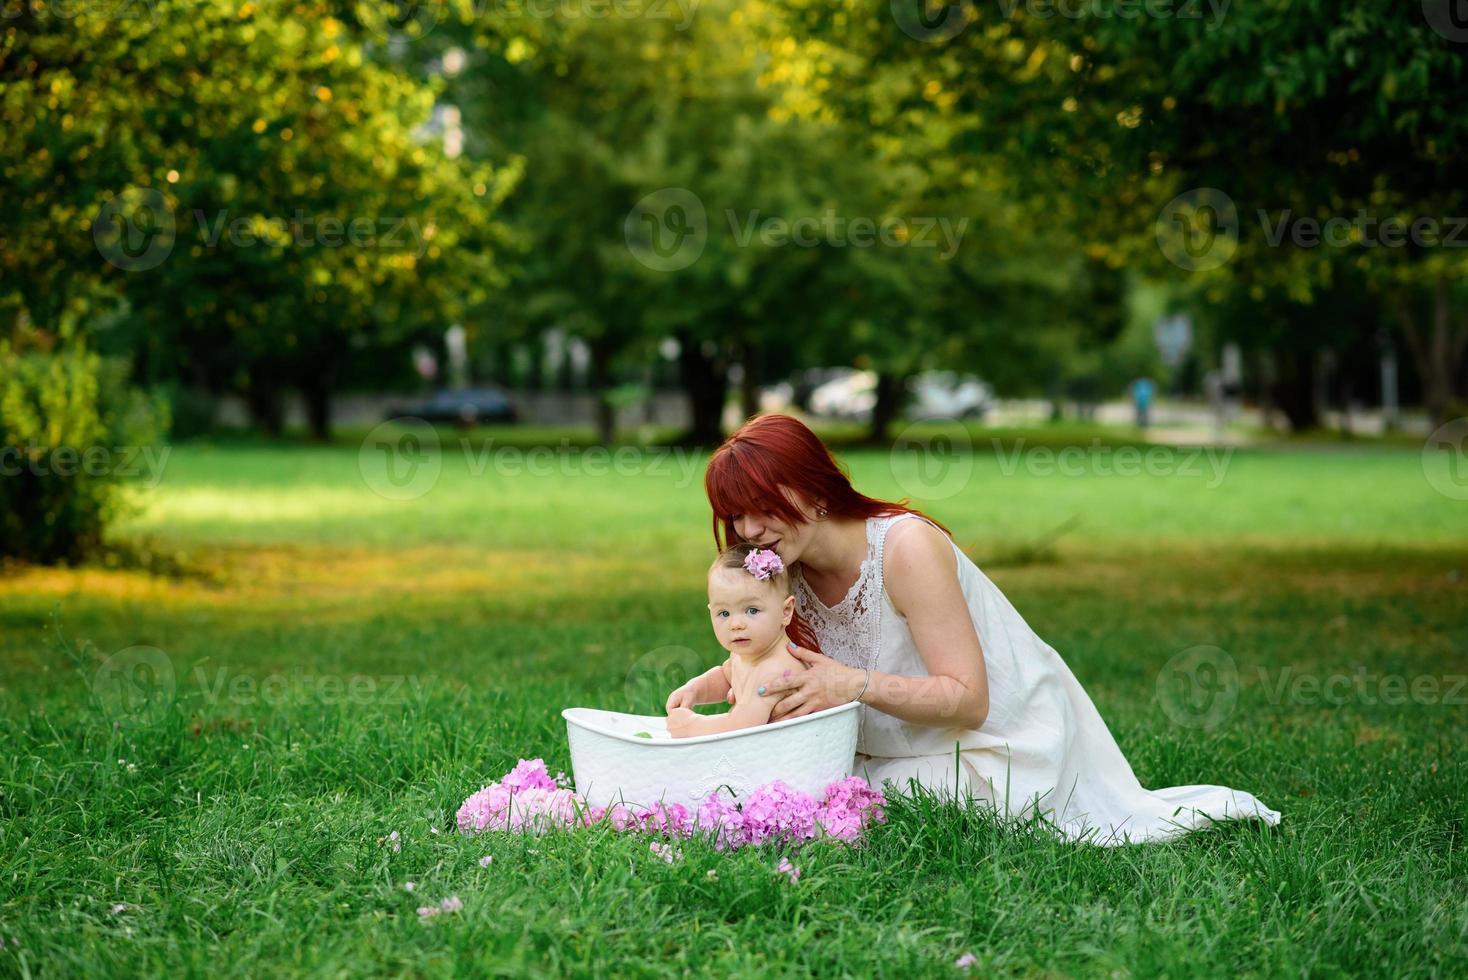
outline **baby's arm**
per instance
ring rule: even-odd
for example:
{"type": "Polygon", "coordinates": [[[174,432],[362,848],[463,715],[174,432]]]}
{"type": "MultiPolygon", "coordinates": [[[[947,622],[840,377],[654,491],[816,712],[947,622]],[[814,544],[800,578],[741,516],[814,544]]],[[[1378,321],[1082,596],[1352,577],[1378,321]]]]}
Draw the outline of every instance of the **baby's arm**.
{"type": "MultiPolygon", "coordinates": [[[[727,699],[731,686],[726,661],[687,682],[683,687],[692,693],[692,704],[724,703],[727,699]]],[[[667,710],[671,710],[680,701],[676,690],[668,699],[667,710]]]]}
{"type": "MultiPolygon", "coordinates": [[[[669,712],[667,725],[669,733],[675,738],[728,732],[763,725],[769,722],[773,708],[780,698],[777,694],[764,695],[756,693],[760,686],[768,684],[781,676],[785,667],[783,659],[762,666],[758,674],[746,679],[745,696],[736,698],[734,705],[727,713],[712,716],[700,715],[687,708],[675,708],[669,712]]],[[[792,656],[791,661],[802,667],[792,656]]]]}
{"type": "Polygon", "coordinates": [[[759,726],[768,723],[774,702],[773,698],[757,697],[736,704],[725,714],[708,716],[698,714],[687,708],[676,708],[668,715],[668,731],[675,738],[679,738],[721,733],[759,726]]]}

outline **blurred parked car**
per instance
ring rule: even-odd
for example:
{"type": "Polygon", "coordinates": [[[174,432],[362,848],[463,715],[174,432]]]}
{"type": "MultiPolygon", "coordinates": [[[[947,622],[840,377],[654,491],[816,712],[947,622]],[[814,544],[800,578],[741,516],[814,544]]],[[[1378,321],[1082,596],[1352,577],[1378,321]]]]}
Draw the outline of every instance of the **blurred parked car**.
{"type": "Polygon", "coordinates": [[[815,415],[828,418],[861,421],[868,420],[876,403],[877,373],[870,371],[851,371],[815,388],[810,397],[810,409],[815,415]]]}
{"type": "Polygon", "coordinates": [[[832,381],[847,378],[856,373],[855,369],[848,367],[803,368],[791,375],[791,390],[790,401],[804,411],[812,411],[811,399],[815,390],[832,381]]]}
{"type": "MultiPolygon", "coordinates": [[[[906,403],[901,415],[912,420],[982,418],[995,403],[992,388],[976,377],[951,371],[930,371],[912,377],[907,381],[906,403]]],[[[877,373],[870,371],[849,370],[815,388],[810,397],[810,410],[819,417],[869,422],[876,401],[877,373]]]]}
{"type": "Polygon", "coordinates": [[[964,418],[975,419],[982,418],[990,409],[995,401],[992,388],[975,376],[963,375],[950,371],[932,371],[918,375],[908,381],[908,387],[911,396],[906,414],[909,419],[964,418]]]}
{"type": "Polygon", "coordinates": [[[518,421],[517,411],[507,391],[495,386],[473,388],[440,390],[425,401],[393,408],[388,414],[389,419],[407,416],[419,418],[431,423],[449,423],[464,426],[486,423],[518,421]]]}

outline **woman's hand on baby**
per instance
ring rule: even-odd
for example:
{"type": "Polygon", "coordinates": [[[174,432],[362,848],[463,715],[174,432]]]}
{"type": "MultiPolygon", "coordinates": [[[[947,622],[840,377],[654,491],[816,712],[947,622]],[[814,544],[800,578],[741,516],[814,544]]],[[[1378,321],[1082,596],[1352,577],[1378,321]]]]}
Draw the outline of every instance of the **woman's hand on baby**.
{"type": "Polygon", "coordinates": [[[855,698],[865,679],[864,671],[849,667],[831,658],[792,643],[787,644],[791,654],[808,666],[805,671],[770,682],[759,692],[763,695],[781,698],[773,707],[770,722],[801,716],[847,703],[855,698]]]}

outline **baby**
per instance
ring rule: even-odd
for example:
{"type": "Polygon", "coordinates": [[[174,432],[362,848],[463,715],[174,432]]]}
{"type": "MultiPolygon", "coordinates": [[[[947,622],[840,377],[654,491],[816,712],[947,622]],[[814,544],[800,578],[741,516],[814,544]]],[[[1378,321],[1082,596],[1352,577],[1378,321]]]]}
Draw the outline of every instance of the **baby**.
{"type": "Polygon", "coordinates": [[[727,732],[767,724],[777,697],[759,693],[771,681],[808,668],[788,651],[786,628],[792,619],[795,605],[789,574],[775,551],[744,543],[728,548],[717,557],[708,574],[709,612],[719,644],[732,655],[727,660],[673,691],[667,702],[669,735],[676,738],[727,732]],[[692,711],[695,704],[720,703],[729,700],[734,706],[726,713],[709,717],[692,711]]]}

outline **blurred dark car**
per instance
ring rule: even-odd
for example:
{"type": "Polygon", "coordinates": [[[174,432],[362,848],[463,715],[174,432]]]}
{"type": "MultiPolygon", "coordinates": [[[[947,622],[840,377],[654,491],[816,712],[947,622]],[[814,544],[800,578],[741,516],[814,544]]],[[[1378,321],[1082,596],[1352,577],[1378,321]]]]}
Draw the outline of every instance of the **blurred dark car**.
{"type": "Polygon", "coordinates": [[[450,423],[462,426],[471,426],[476,424],[514,422],[518,420],[517,411],[507,391],[494,385],[475,388],[440,390],[425,401],[394,407],[388,414],[389,419],[407,416],[419,418],[431,423],[450,423]]]}

